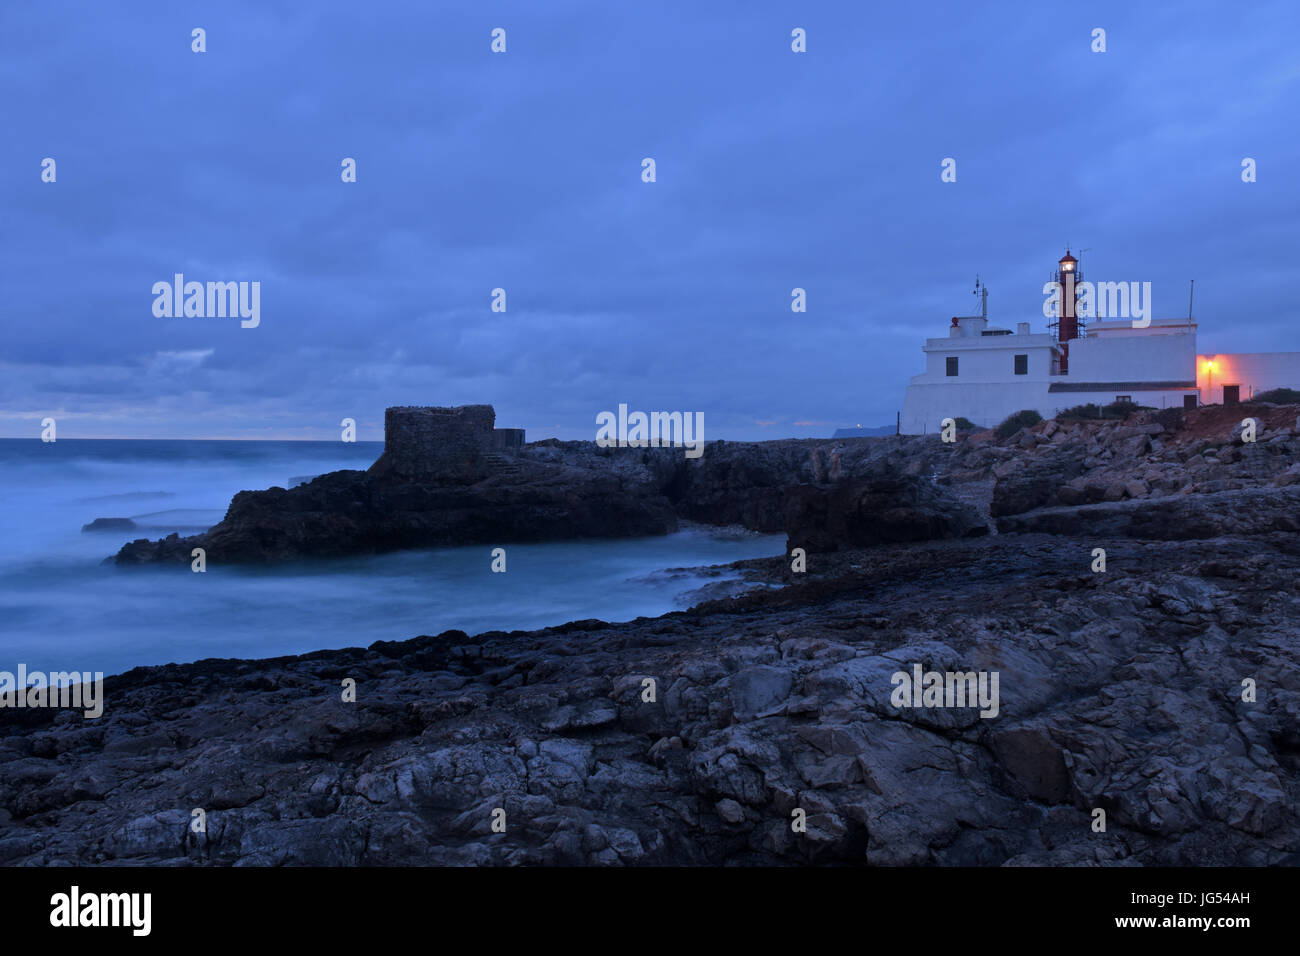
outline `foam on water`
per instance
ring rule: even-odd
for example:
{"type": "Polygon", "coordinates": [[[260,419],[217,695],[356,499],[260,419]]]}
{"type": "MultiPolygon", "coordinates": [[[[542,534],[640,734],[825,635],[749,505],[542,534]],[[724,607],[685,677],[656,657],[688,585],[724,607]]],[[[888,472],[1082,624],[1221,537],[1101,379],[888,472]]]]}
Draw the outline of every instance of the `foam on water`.
{"type": "Polygon", "coordinates": [[[692,528],[664,537],[536,544],[509,544],[505,575],[490,572],[490,546],[458,547],[256,568],[209,565],[206,574],[192,573],[187,566],[121,568],[100,563],[130,539],[192,532],[219,520],[236,491],[288,484],[292,476],[369,466],[382,449],[378,443],[134,441],[0,440],[0,670],[24,661],[30,669],[120,672],[136,665],[191,661],[207,657],[265,657],[414,637],[456,628],[469,632],[535,628],[581,619],[627,620],[671,611],[716,576],[693,568],[782,552],[785,538],[692,528]],[[98,517],[130,517],[139,525],[135,531],[81,533],[80,528],[98,517]]]}

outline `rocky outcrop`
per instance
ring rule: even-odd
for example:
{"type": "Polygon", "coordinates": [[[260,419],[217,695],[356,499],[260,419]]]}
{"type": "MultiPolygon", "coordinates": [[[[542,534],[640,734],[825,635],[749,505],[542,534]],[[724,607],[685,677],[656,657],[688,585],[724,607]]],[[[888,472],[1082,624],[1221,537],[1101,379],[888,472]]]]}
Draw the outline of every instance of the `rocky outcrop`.
{"type": "Polygon", "coordinates": [[[991,510],[994,517],[1022,514],[1032,509],[1215,493],[1246,488],[1281,487],[1300,482],[1300,443],[1297,439],[1295,407],[1215,407],[1186,412],[1180,409],[1136,414],[1123,422],[1047,422],[1014,436],[1008,444],[1016,451],[991,466],[996,482],[991,510]],[[1257,423],[1254,440],[1245,441],[1242,422],[1249,417],[1257,423]]]}
{"type": "Polygon", "coordinates": [[[1300,646],[1299,553],[1288,533],[1233,544],[1009,535],[811,555],[808,573],[791,576],[784,558],[749,565],[778,587],[657,619],[618,624],[584,621],[528,633],[441,636],[265,661],[211,661],[138,670],[107,680],[103,718],[89,721],[69,711],[13,710],[0,726],[0,863],[21,865],[850,864],[891,865],[1295,865],[1300,862],[1300,646]],[[973,707],[914,709],[894,706],[894,674],[924,669],[999,673],[997,716],[984,717],[973,707]],[[1110,551],[1105,574],[1088,570],[1093,543],[1110,551]],[[342,700],[347,680],[356,681],[355,703],[342,700]],[[194,810],[204,811],[205,831],[191,829],[194,810]]]}
{"type": "Polygon", "coordinates": [[[533,466],[468,485],[403,480],[355,471],[336,471],[294,488],[238,493],[222,521],[205,533],[183,538],[174,534],[160,541],[137,540],[124,546],[115,558],[119,565],[161,561],[190,562],[193,548],[204,548],[208,562],[264,562],[382,552],[401,548],[663,534],[677,529],[677,517],[664,498],[622,485],[615,477],[561,467],[533,466]]]}
{"type": "Polygon", "coordinates": [[[931,482],[918,478],[894,477],[844,481],[830,486],[800,485],[788,490],[786,519],[787,552],[797,547],[809,552],[834,551],[843,548],[860,548],[889,543],[924,541],[987,534],[987,526],[974,509],[931,482]]]}
{"type": "Polygon", "coordinates": [[[137,544],[186,561],[191,540],[251,561],[338,549],[402,547],[480,533],[506,538],[669,525],[681,515],[713,516],[772,530],[776,520],[809,549],[806,572],[796,573],[785,556],[742,565],[763,588],[656,619],[614,624],[586,620],[534,632],[444,635],[266,661],[214,661],[133,671],[107,681],[104,717],[91,721],[70,710],[12,709],[0,727],[0,864],[300,865],[473,864],[1300,865],[1300,547],[1300,482],[1293,408],[1259,409],[1258,442],[1242,441],[1239,409],[1136,416],[1126,423],[1043,423],[1000,442],[986,432],[949,445],[926,438],[712,445],[694,462],[671,449],[598,449],[587,443],[526,444],[487,476],[445,483],[423,474],[337,472],[290,491],[243,493],[208,536],[137,544]],[[998,675],[997,705],[901,706],[899,674],[998,675]],[[999,534],[971,538],[993,511],[999,534]],[[193,810],[204,810],[206,831],[191,830],[193,810]],[[605,507],[628,509],[611,525],[605,507]]]}
{"type": "MultiPolygon", "coordinates": [[[[710,443],[702,458],[687,459],[680,448],[600,448],[593,443],[546,441],[521,446],[514,430],[492,429],[491,406],[470,406],[465,409],[389,409],[389,448],[367,472],[345,471],[323,475],[294,488],[239,492],[220,524],[199,535],[129,542],[116,556],[115,563],[189,562],[194,548],[204,548],[207,559],[222,562],[269,562],[435,546],[663,534],[675,530],[679,519],[773,533],[786,529],[787,489],[802,482],[841,483],[892,472],[910,478],[931,471],[944,451],[925,439],[710,443]]],[[[878,497],[874,504],[897,511],[908,504],[878,497]]],[[[937,533],[955,522],[938,517],[937,533]]],[[[924,523],[912,520],[915,533],[924,523]]]]}
{"type": "Polygon", "coordinates": [[[1017,458],[997,466],[993,470],[995,481],[991,503],[991,515],[998,516],[1019,513],[1059,503],[1059,494],[1062,487],[1085,472],[1083,452],[1076,448],[1067,448],[1057,454],[1040,458],[1017,458]]]}
{"type": "MultiPolygon", "coordinates": [[[[1205,537],[1231,520],[1201,511],[1218,507],[1245,520],[1244,528],[1290,527],[1288,517],[1271,526],[1256,514],[1258,493],[1300,485],[1300,450],[1294,406],[1261,406],[1137,413],[1124,422],[1047,421],[999,441],[986,431],[947,444],[929,436],[707,444],[702,458],[688,459],[680,448],[601,448],[590,442],[523,442],[516,430],[494,429],[490,405],[460,409],[392,409],[388,429],[399,438],[368,472],[337,472],[286,491],[240,492],[221,523],[200,536],[128,543],[117,556],[118,564],[188,560],[195,546],[221,561],[271,561],[429,546],[666,533],[681,519],[809,538],[814,550],[907,540],[926,540],[976,533],[993,518],[1002,530],[1080,534],[1089,520],[1114,533],[1158,537],[1174,535],[1169,522],[1186,522],[1190,536],[1205,537]],[[1068,513],[1063,508],[1139,501],[1139,505],[1068,513]],[[1243,434],[1242,420],[1249,415],[1257,424],[1254,442],[1243,434]],[[1236,491],[1252,492],[1239,500],[1212,497],[1236,491]]],[[[1286,511],[1290,497],[1280,496],[1276,507],[1286,511]]]]}
{"type": "Polygon", "coordinates": [[[1057,534],[1123,536],[1156,540],[1182,540],[1250,536],[1280,532],[1300,533],[1300,486],[1279,488],[1256,488],[1195,495],[1183,495],[1153,500],[1125,500],[1085,506],[1048,508],[997,519],[998,530],[1004,533],[1044,532],[1057,534]]]}
{"type": "Polygon", "coordinates": [[[599,448],[594,443],[543,441],[524,447],[519,460],[558,464],[616,474],[626,483],[639,485],[665,497],[682,519],[709,524],[742,526],[751,530],[770,533],[786,530],[787,490],[797,485],[826,485],[891,476],[932,476],[950,455],[950,450],[931,439],[912,437],[877,439],[817,440],[781,440],[757,443],[718,441],[708,443],[703,456],[687,460],[679,448],[599,448]]]}

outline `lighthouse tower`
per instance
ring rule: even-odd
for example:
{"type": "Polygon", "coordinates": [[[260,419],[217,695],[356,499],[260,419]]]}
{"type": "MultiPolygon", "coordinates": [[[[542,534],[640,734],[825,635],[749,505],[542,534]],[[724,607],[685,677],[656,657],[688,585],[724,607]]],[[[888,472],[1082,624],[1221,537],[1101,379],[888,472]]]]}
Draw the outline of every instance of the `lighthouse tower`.
{"type": "Polygon", "coordinates": [[[1067,252],[1058,262],[1058,269],[1054,277],[1061,291],[1059,316],[1048,324],[1060,346],[1059,373],[1068,374],[1069,342],[1082,336],[1083,326],[1077,315],[1078,285],[1082,280],[1082,276],[1077,259],[1071,255],[1067,247],[1067,252]]]}

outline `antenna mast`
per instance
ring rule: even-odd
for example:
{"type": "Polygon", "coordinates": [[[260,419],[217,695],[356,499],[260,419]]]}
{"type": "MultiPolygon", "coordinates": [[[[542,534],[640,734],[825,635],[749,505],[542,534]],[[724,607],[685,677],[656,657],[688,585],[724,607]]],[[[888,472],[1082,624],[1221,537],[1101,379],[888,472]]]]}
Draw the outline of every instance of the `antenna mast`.
{"type": "Polygon", "coordinates": [[[1188,318],[1190,321],[1193,317],[1194,282],[1194,279],[1190,280],[1188,318]]]}

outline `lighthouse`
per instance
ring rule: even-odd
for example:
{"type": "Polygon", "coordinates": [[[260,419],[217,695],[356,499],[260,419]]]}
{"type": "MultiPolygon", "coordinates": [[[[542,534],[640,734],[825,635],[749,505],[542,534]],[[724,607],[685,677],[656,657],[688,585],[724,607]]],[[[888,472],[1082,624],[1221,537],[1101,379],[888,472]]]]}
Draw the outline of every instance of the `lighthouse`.
{"type": "Polygon", "coordinates": [[[1099,288],[1125,287],[1123,282],[1084,283],[1077,259],[1067,250],[1056,266],[1054,291],[1049,283],[1042,288],[1043,295],[1053,292],[1056,303],[1046,332],[1032,332],[1030,322],[1016,322],[1013,329],[989,323],[984,283],[979,284],[981,315],[954,317],[946,335],[924,340],[925,371],[909,380],[898,427],[900,434],[939,434],[945,420],[964,418],[981,427],[992,427],[1019,410],[1032,409],[1047,419],[1079,406],[1125,403],[1157,409],[1198,407],[1201,403],[1235,403],[1263,391],[1281,387],[1300,389],[1300,352],[1222,354],[1197,356],[1197,322],[1191,315],[1138,321],[1098,310],[1093,302],[1099,288]]]}
{"type": "Polygon", "coordinates": [[[1060,291],[1059,317],[1049,324],[1049,329],[1055,334],[1059,349],[1059,373],[1063,375],[1069,373],[1069,342],[1081,337],[1081,327],[1077,312],[1077,302],[1079,294],[1078,284],[1082,281],[1082,275],[1076,258],[1072,256],[1067,247],[1067,252],[1058,262],[1058,269],[1054,277],[1060,291]]]}

